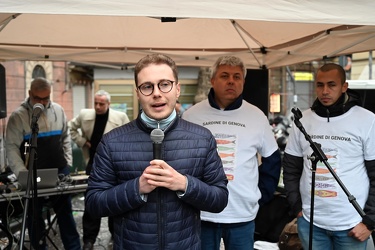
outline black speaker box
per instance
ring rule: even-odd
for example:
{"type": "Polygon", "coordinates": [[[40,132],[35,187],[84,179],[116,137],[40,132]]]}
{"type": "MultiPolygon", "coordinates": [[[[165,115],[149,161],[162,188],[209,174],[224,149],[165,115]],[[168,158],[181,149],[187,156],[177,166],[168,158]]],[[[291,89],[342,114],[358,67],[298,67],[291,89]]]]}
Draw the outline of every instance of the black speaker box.
{"type": "Polygon", "coordinates": [[[0,66],[0,119],[3,118],[7,117],[7,113],[6,98],[6,83],[5,68],[1,63],[0,66]]]}
{"type": "MultiPolygon", "coordinates": [[[[362,106],[367,109],[375,113],[375,90],[373,89],[353,89],[361,95],[362,106]]],[[[350,84],[349,87],[350,89],[350,84]]]]}
{"type": "Polygon", "coordinates": [[[268,118],[269,104],[269,78],[267,69],[248,69],[245,81],[244,89],[243,94],[243,98],[250,103],[256,106],[263,111],[268,118]]]}

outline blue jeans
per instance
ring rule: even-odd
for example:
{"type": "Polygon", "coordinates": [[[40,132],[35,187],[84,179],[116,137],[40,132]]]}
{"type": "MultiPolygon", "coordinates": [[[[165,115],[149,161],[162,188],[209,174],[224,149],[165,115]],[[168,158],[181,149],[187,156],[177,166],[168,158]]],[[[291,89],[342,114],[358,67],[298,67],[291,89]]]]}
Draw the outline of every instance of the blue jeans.
{"type": "MultiPolygon", "coordinates": [[[[324,249],[331,250],[329,249],[338,250],[365,250],[367,245],[367,241],[361,242],[352,237],[349,237],[348,234],[351,229],[348,230],[336,231],[325,230],[314,225],[313,228],[313,234],[312,249],[324,249]]],[[[297,219],[298,234],[304,249],[309,250],[309,241],[310,223],[302,216],[297,219]]]]}
{"type": "MultiPolygon", "coordinates": [[[[72,212],[71,198],[69,194],[63,194],[61,195],[51,196],[48,200],[44,197],[38,197],[37,211],[33,214],[33,205],[30,201],[27,221],[29,234],[31,238],[31,242],[34,248],[34,249],[41,250],[46,249],[46,239],[44,235],[46,231],[46,226],[43,217],[43,210],[47,201],[49,205],[48,207],[52,206],[56,215],[58,226],[59,224],[60,236],[62,241],[65,249],[74,250],[81,250],[80,238],[72,212]],[[34,226],[33,221],[37,220],[38,229],[34,230],[34,226]]],[[[69,169],[67,168],[58,171],[66,175],[69,174],[69,169]]]]}
{"type": "Polygon", "coordinates": [[[224,245],[226,250],[254,250],[254,237],[255,225],[254,221],[241,223],[234,223],[228,224],[218,223],[214,223],[202,221],[201,226],[201,242],[202,250],[220,250],[220,246],[221,238],[223,238],[224,245]]]}

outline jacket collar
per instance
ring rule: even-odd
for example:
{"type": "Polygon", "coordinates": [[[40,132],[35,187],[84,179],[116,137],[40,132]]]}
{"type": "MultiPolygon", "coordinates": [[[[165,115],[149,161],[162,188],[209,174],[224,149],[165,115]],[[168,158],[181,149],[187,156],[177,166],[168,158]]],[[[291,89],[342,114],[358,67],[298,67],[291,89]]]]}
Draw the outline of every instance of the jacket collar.
{"type": "MultiPolygon", "coordinates": [[[[236,100],[225,108],[224,111],[233,110],[240,108],[242,104],[243,98],[242,93],[236,100]]],[[[213,108],[221,110],[220,109],[220,108],[218,104],[217,104],[215,100],[215,95],[214,90],[215,89],[211,88],[209,93],[208,95],[208,99],[209,103],[213,108]]]]}
{"type": "Polygon", "coordinates": [[[316,99],[311,107],[311,110],[315,112],[318,116],[323,117],[327,117],[327,122],[329,122],[329,118],[332,117],[336,117],[341,115],[345,113],[349,110],[354,106],[359,105],[357,106],[361,106],[361,99],[359,93],[353,90],[348,88],[346,92],[342,94],[342,95],[335,103],[330,106],[325,106],[317,99],[316,99]]]}
{"type": "MultiPolygon", "coordinates": [[[[155,128],[150,127],[143,121],[141,117],[141,113],[139,113],[136,119],[136,123],[138,127],[142,130],[147,133],[151,133],[151,131],[155,128]]],[[[177,126],[178,122],[181,118],[177,115],[176,116],[164,130],[163,128],[164,133],[168,133],[168,131],[173,129],[177,126]]]]}

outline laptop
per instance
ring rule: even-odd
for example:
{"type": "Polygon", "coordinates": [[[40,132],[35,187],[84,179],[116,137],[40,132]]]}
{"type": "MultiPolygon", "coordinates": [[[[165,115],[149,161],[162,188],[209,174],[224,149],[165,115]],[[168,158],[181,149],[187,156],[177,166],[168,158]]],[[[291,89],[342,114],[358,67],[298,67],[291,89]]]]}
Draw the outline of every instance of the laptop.
{"type": "MultiPolygon", "coordinates": [[[[52,168],[50,169],[37,169],[37,185],[38,189],[54,188],[57,187],[58,183],[58,169],[56,168],[52,168]]],[[[19,183],[21,187],[19,188],[22,190],[26,190],[27,184],[28,173],[29,171],[27,170],[23,170],[19,172],[18,179],[18,183],[19,183]]]]}

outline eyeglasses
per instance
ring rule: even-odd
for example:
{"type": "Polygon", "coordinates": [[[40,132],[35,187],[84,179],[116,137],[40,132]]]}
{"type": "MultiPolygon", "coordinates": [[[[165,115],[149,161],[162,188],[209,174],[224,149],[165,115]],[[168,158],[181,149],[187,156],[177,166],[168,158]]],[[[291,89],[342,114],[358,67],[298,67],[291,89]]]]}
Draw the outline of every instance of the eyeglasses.
{"type": "Polygon", "coordinates": [[[50,96],[44,97],[42,98],[38,96],[31,95],[32,98],[37,102],[48,102],[50,100],[50,96]]]}
{"type": "Polygon", "coordinates": [[[146,96],[150,96],[154,91],[154,86],[157,85],[160,91],[164,93],[167,93],[171,91],[173,87],[173,83],[176,81],[166,80],[161,80],[159,83],[155,84],[154,84],[150,82],[146,82],[137,87],[137,88],[142,94],[146,96]]]}

